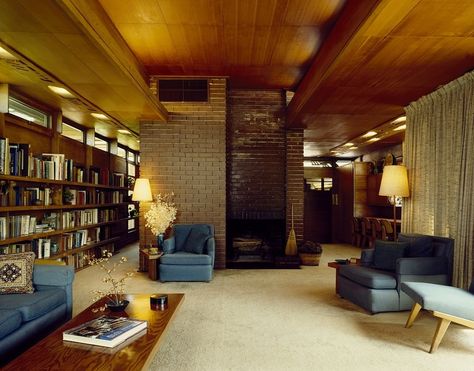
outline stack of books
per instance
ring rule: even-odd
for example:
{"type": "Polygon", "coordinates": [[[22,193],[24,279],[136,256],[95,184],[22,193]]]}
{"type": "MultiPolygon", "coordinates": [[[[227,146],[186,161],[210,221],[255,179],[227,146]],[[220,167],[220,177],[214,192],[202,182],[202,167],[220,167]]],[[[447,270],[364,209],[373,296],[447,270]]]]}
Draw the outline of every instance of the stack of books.
{"type": "Polygon", "coordinates": [[[125,341],[136,334],[147,328],[147,321],[131,319],[124,317],[105,316],[105,315],[98,318],[94,319],[74,328],[63,332],[63,340],[106,347],[114,347],[125,341]]]}

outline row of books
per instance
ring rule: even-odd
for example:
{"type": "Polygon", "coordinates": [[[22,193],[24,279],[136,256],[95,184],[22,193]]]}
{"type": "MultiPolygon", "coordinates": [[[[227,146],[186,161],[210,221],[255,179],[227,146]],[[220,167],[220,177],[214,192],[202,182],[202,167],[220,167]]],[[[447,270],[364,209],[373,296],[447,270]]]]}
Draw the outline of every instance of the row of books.
{"type": "Polygon", "coordinates": [[[97,204],[116,203],[120,203],[124,201],[124,197],[123,192],[119,191],[115,191],[91,190],[83,190],[69,189],[68,190],[71,194],[70,204],[75,205],[97,204]]]}
{"type": "Polygon", "coordinates": [[[32,251],[31,242],[26,243],[13,244],[5,246],[0,246],[0,255],[4,255],[11,254],[28,252],[32,251]]]}
{"type": "Polygon", "coordinates": [[[78,253],[71,255],[70,254],[67,258],[67,263],[68,265],[73,267],[76,269],[82,268],[87,265],[91,258],[95,256],[94,248],[93,250],[90,250],[82,251],[78,253]]]}
{"type": "Polygon", "coordinates": [[[42,205],[47,206],[52,204],[52,190],[48,187],[24,187],[18,186],[15,182],[7,181],[0,181],[0,206],[19,206],[42,205]]]}
{"type": "Polygon", "coordinates": [[[62,214],[62,225],[63,229],[72,228],[76,227],[89,225],[93,224],[97,224],[99,219],[98,217],[99,213],[99,209],[88,209],[84,210],[64,211],[62,214]]]}
{"type": "Polygon", "coordinates": [[[34,252],[37,259],[49,258],[49,257],[57,255],[59,251],[59,246],[57,240],[53,240],[49,238],[42,238],[31,241],[32,251],[34,252]]]}
{"type": "Polygon", "coordinates": [[[96,228],[79,230],[74,232],[68,233],[64,233],[62,236],[62,245],[65,250],[68,250],[81,247],[89,243],[96,242],[100,240],[100,228],[96,228]]]}
{"type": "Polygon", "coordinates": [[[50,231],[57,229],[59,224],[57,213],[51,213],[49,214],[45,214],[42,221],[38,222],[36,217],[31,215],[16,215],[5,217],[6,216],[0,217],[0,240],[2,239],[11,238],[50,231]]]}
{"type": "Polygon", "coordinates": [[[88,182],[96,184],[119,186],[125,187],[125,174],[116,172],[112,173],[108,169],[104,169],[95,167],[90,167],[88,175],[85,166],[76,163],[71,159],[66,159],[64,154],[48,153],[33,155],[30,144],[26,143],[10,143],[8,138],[0,137],[0,175],[9,175],[41,178],[53,180],[63,180],[75,182],[88,182]]]}

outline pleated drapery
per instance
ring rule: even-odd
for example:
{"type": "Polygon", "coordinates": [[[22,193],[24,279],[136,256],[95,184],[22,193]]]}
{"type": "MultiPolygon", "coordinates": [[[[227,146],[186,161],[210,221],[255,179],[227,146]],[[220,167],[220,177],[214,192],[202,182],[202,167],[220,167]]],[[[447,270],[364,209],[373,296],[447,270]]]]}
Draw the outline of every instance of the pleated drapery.
{"type": "Polygon", "coordinates": [[[472,278],[473,270],[474,228],[474,72],[470,72],[406,107],[407,125],[404,146],[404,161],[409,173],[410,197],[404,200],[402,223],[402,232],[421,233],[442,236],[449,236],[455,240],[453,279],[453,285],[467,289],[472,278]]]}

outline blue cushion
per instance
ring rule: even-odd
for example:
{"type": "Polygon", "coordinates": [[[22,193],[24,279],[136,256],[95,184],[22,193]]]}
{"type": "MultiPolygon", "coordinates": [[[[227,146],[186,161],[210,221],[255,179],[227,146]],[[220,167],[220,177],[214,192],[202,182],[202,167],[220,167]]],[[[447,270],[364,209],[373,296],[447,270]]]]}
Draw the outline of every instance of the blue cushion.
{"type": "Polygon", "coordinates": [[[395,271],[397,259],[402,258],[405,253],[405,249],[408,247],[409,243],[388,241],[376,240],[375,245],[374,257],[373,264],[374,268],[392,271],[395,271]]]}
{"type": "Polygon", "coordinates": [[[397,282],[395,278],[393,273],[372,269],[365,267],[357,265],[344,265],[339,268],[339,274],[363,286],[375,289],[395,289],[397,286],[397,282]]]}
{"type": "Polygon", "coordinates": [[[160,259],[160,264],[177,265],[211,265],[212,259],[209,255],[205,254],[197,254],[186,252],[177,252],[173,254],[167,254],[163,255],[160,259]]]}
{"type": "Polygon", "coordinates": [[[197,254],[202,254],[205,246],[206,241],[211,237],[206,227],[201,226],[197,226],[192,228],[188,236],[184,245],[184,251],[197,254]]]}
{"type": "Polygon", "coordinates": [[[32,294],[20,294],[2,295],[0,302],[0,309],[17,310],[21,313],[23,322],[30,321],[47,313],[66,302],[66,292],[61,289],[49,289],[37,291],[32,294]]]}
{"type": "Polygon", "coordinates": [[[429,257],[433,256],[433,252],[432,237],[428,236],[419,235],[413,234],[412,235],[406,234],[400,234],[398,240],[400,242],[404,242],[409,244],[409,245],[406,251],[406,257],[429,257]]]}
{"type": "Polygon", "coordinates": [[[21,326],[22,318],[20,312],[15,310],[0,310],[0,340],[21,326]]]}
{"type": "Polygon", "coordinates": [[[416,302],[420,304],[425,310],[437,311],[473,321],[474,321],[474,295],[469,292],[459,288],[429,283],[419,282],[407,282],[402,284],[401,289],[416,302]]]}

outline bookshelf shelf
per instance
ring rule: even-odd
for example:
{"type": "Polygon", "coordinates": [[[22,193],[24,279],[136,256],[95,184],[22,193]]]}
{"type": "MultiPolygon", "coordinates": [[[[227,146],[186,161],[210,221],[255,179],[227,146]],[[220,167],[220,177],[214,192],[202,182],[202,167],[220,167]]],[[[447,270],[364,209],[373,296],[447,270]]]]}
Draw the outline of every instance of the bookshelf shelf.
{"type": "Polygon", "coordinates": [[[25,251],[34,251],[38,259],[60,259],[78,269],[83,269],[84,257],[97,257],[104,249],[113,253],[126,244],[138,239],[138,217],[129,217],[129,210],[138,207],[137,203],[130,200],[129,178],[133,179],[138,176],[137,155],[131,167],[127,156],[121,157],[60,135],[55,128],[38,130],[32,128],[21,120],[4,114],[4,126],[0,128],[0,254],[7,254],[25,251]]]}

